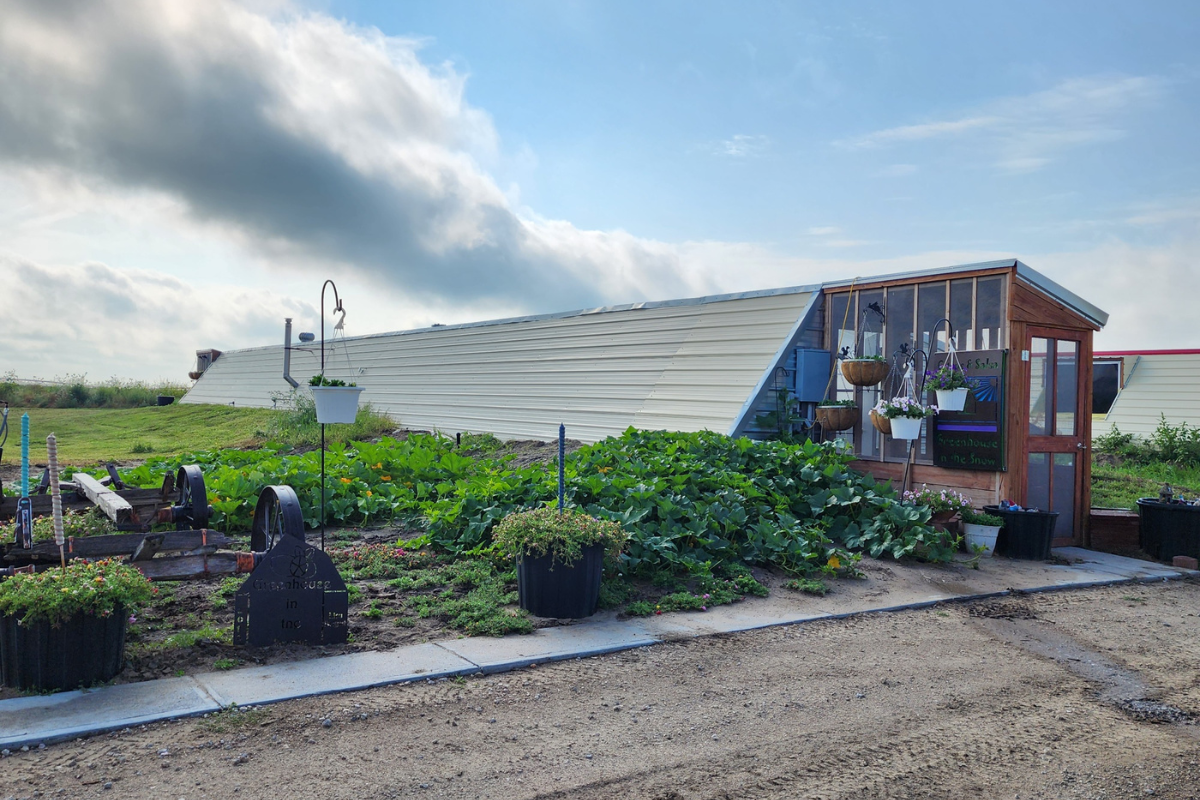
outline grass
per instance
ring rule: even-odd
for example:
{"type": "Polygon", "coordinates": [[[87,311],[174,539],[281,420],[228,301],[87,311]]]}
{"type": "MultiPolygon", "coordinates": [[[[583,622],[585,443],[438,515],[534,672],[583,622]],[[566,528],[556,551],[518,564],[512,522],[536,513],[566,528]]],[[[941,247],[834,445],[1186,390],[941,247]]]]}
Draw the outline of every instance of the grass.
{"type": "Polygon", "coordinates": [[[31,463],[45,463],[45,438],[52,432],[56,435],[60,464],[84,466],[106,461],[142,460],[148,455],[171,456],[190,451],[219,449],[225,447],[248,447],[262,442],[265,430],[274,412],[268,409],[250,409],[208,405],[176,405],[126,409],[109,409],[13,408],[9,414],[10,437],[8,450],[19,456],[19,447],[11,448],[15,437],[19,444],[20,417],[27,411],[30,419],[31,463]]]}
{"type": "Polygon", "coordinates": [[[1106,508],[1128,508],[1136,510],[1136,500],[1143,497],[1157,497],[1164,483],[1170,484],[1177,496],[1182,493],[1192,497],[1200,495],[1200,467],[1185,467],[1162,463],[1139,465],[1124,463],[1118,465],[1093,463],[1091,506],[1106,508]]]}
{"type": "MultiPolygon", "coordinates": [[[[143,460],[149,457],[172,457],[183,453],[228,448],[250,448],[272,441],[295,447],[316,445],[320,439],[320,429],[310,408],[284,411],[230,407],[217,405],[176,405],[123,409],[12,408],[9,415],[10,436],[8,450],[19,455],[20,421],[23,412],[30,416],[31,464],[45,464],[45,438],[52,432],[56,435],[60,464],[72,466],[88,466],[109,461],[143,460]],[[12,447],[15,438],[19,447],[12,447]]],[[[353,425],[327,426],[327,442],[371,439],[395,428],[395,422],[365,406],[353,425]]]]}

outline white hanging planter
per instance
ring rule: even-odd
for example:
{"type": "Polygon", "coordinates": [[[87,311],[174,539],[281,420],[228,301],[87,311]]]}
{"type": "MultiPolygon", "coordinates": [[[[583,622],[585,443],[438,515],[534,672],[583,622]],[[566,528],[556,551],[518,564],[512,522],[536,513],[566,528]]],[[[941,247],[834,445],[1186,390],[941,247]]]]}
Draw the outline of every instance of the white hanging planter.
{"type": "Polygon", "coordinates": [[[318,422],[323,424],[346,423],[353,423],[356,419],[360,393],[365,390],[361,387],[329,386],[311,386],[310,390],[314,400],[318,422]]]}
{"type": "Polygon", "coordinates": [[[956,412],[963,411],[965,407],[968,391],[968,387],[962,387],[950,390],[940,389],[936,389],[938,411],[951,411],[956,412]]]}
{"type": "Polygon", "coordinates": [[[964,536],[967,544],[972,550],[978,546],[984,546],[986,555],[992,556],[997,539],[1000,526],[992,526],[964,523],[964,536]]]}
{"type": "Polygon", "coordinates": [[[891,438],[909,440],[918,439],[920,435],[923,418],[903,417],[894,417],[890,419],[891,427],[891,438]]]}

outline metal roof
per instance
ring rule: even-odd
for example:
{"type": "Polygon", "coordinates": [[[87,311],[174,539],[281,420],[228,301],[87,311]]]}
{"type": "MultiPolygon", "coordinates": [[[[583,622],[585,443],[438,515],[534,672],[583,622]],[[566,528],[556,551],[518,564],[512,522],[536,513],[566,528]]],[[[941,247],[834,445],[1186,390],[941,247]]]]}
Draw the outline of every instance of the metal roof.
{"type": "Polygon", "coordinates": [[[1017,276],[1101,327],[1107,324],[1108,314],[1017,259],[1005,259],[993,261],[982,262],[875,276],[822,283],[822,287],[827,290],[847,287],[853,284],[861,286],[880,282],[927,278],[964,272],[997,269],[1015,269],[1017,276]]]}

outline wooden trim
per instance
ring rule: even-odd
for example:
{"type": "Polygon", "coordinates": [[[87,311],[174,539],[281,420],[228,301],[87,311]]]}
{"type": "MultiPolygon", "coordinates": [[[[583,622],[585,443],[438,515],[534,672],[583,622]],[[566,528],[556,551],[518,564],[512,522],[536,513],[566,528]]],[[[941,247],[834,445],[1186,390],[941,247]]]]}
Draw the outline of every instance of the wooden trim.
{"type": "MultiPolygon", "coordinates": [[[[984,270],[974,270],[915,278],[913,277],[871,282],[861,282],[854,285],[855,290],[884,288],[893,286],[910,285],[975,277],[988,277],[993,275],[1008,274],[1015,276],[1015,267],[1001,267],[984,270]]],[[[824,290],[830,295],[847,292],[851,286],[847,286],[824,290]]]]}
{"type": "Polygon", "coordinates": [[[1034,325],[1043,325],[1051,327],[1078,330],[1084,329],[1094,331],[1100,330],[1099,326],[1032,286],[1013,280],[1014,289],[1010,294],[1010,302],[1008,314],[1010,320],[1018,320],[1034,325]]]}

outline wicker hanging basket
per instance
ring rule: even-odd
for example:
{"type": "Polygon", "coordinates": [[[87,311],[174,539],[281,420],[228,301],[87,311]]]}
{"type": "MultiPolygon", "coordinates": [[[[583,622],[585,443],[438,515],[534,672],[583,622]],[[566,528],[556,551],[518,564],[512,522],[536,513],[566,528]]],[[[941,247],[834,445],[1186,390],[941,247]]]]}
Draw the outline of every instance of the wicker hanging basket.
{"type": "Polygon", "coordinates": [[[887,417],[879,413],[872,408],[869,413],[872,424],[880,433],[887,435],[891,435],[891,420],[887,417]]]}
{"type": "Polygon", "coordinates": [[[816,416],[823,429],[830,432],[846,430],[852,428],[857,420],[859,411],[857,406],[837,405],[839,406],[817,406],[816,411],[816,416]]]}
{"type": "Polygon", "coordinates": [[[873,386],[878,384],[886,378],[890,369],[888,362],[871,359],[846,359],[841,362],[841,370],[843,375],[848,382],[857,386],[873,386]]]}

